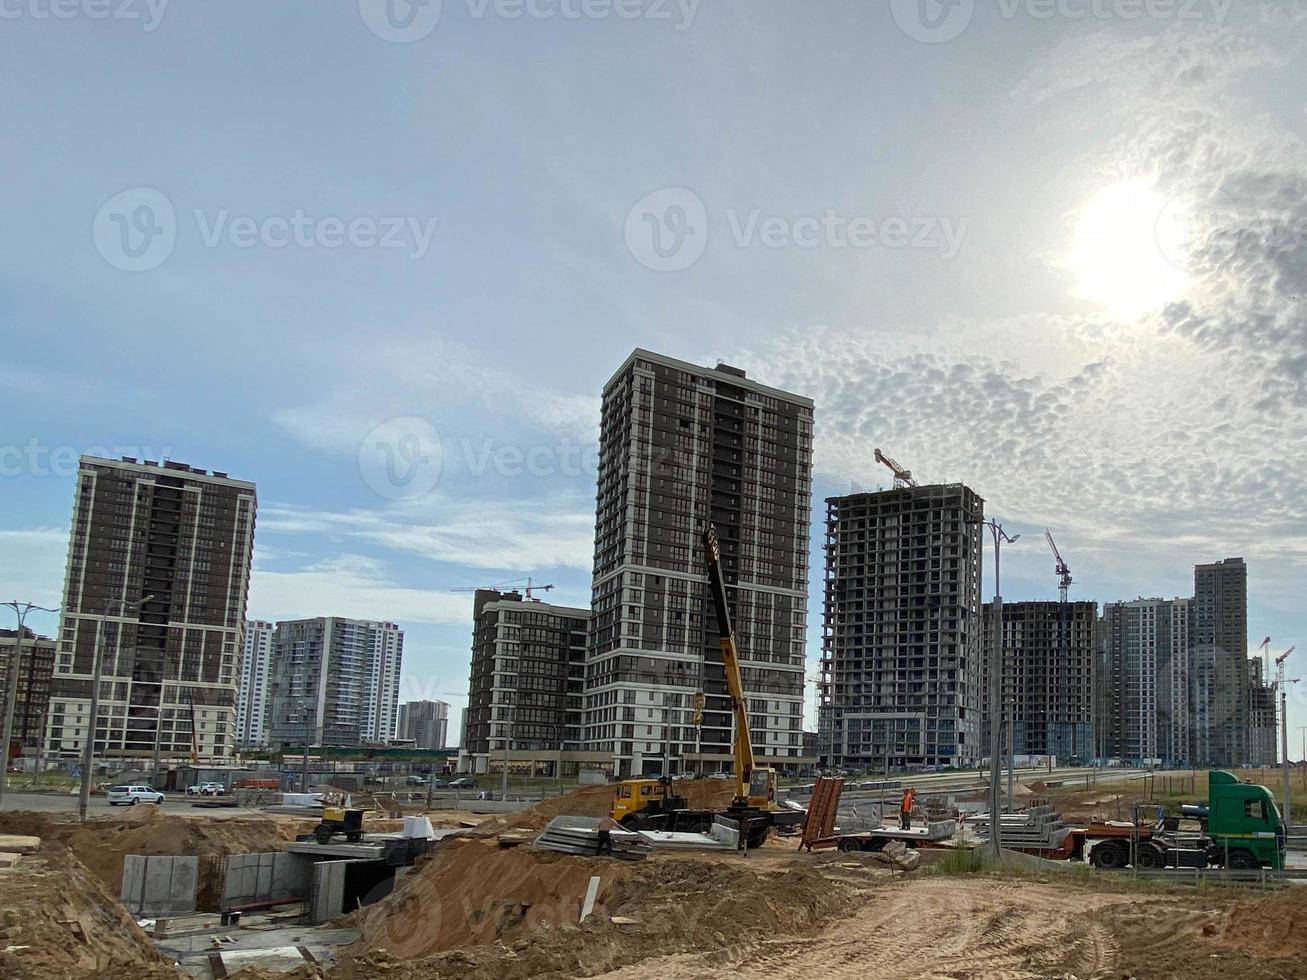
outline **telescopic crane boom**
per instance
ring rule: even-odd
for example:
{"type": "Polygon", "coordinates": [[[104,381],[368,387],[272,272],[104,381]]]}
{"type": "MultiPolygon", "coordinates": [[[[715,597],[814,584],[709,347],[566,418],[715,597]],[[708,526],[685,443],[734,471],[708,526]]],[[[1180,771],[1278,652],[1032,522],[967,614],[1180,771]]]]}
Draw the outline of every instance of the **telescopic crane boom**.
{"type": "Polygon", "coordinates": [[[736,782],[735,805],[748,805],[750,787],[755,763],[735,636],[732,627],[720,562],[720,547],[714,525],[709,523],[704,526],[703,541],[711,594],[715,608],[725,677],[735,719],[735,735],[733,748],[736,782]]]}

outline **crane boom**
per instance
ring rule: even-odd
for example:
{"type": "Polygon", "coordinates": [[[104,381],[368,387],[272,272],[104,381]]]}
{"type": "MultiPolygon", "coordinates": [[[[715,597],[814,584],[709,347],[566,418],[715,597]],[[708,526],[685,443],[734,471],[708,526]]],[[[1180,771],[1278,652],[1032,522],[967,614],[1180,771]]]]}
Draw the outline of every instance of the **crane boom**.
{"type": "Polygon", "coordinates": [[[888,467],[894,474],[894,488],[898,488],[918,486],[910,471],[904,468],[892,458],[883,453],[878,447],[874,454],[877,462],[881,463],[888,467]]]}
{"type": "Polygon", "coordinates": [[[755,762],[736,642],[731,621],[720,563],[720,547],[715,528],[711,523],[705,523],[703,541],[711,593],[716,613],[725,677],[736,723],[733,749],[736,781],[736,800],[747,803],[755,762]]]}
{"type": "Polygon", "coordinates": [[[1065,604],[1068,599],[1068,590],[1073,581],[1069,567],[1064,560],[1049,530],[1045,530],[1046,539],[1055,558],[1055,570],[1060,582],[1060,601],[1065,604]]]}

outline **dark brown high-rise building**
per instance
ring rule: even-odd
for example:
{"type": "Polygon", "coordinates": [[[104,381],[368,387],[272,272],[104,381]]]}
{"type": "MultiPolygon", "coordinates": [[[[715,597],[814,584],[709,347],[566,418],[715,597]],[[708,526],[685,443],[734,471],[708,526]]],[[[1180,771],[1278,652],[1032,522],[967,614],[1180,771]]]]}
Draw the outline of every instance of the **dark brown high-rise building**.
{"type": "MultiPolygon", "coordinates": [[[[52,638],[36,635],[32,630],[24,628],[21,661],[18,666],[13,735],[13,742],[21,747],[23,754],[29,755],[42,741],[49,702],[51,678],[55,659],[55,642],[52,638]]],[[[17,630],[0,630],[0,706],[8,689],[9,675],[17,645],[17,630]]]]}
{"type": "Polygon", "coordinates": [[[47,732],[48,751],[55,756],[79,756],[87,733],[96,644],[102,642],[104,659],[94,754],[148,758],[158,749],[163,757],[190,755],[193,747],[203,759],[229,756],[235,743],[235,707],[256,513],[255,485],[178,463],[82,457],[78,476],[47,732]]]}
{"type": "Polygon", "coordinates": [[[762,763],[797,769],[803,762],[803,694],[810,528],[813,403],[807,398],[759,384],[734,366],[707,368],[637,349],[610,379],[603,392],[592,600],[594,617],[586,674],[586,747],[609,756],[619,775],[730,768],[732,719],[708,590],[700,534],[705,520],[716,524],[728,596],[737,635],[755,751],[762,763]]]}
{"type": "Polygon", "coordinates": [[[827,499],[825,604],[819,721],[820,756],[829,764],[864,769],[974,764],[986,754],[980,738],[985,705],[982,654],[980,522],[985,501],[963,484],[900,487],[880,492],[855,494],[827,499]]]}

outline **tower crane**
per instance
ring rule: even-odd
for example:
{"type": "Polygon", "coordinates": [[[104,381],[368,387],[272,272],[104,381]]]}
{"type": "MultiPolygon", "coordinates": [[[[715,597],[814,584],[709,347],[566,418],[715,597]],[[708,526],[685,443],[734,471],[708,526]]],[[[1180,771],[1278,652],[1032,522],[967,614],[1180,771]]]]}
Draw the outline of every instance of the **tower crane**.
{"type": "Polygon", "coordinates": [[[1060,582],[1060,601],[1065,604],[1068,600],[1068,590],[1073,581],[1069,568],[1056,545],[1050,531],[1046,529],[1045,533],[1046,539],[1055,558],[1055,570],[1060,582]]]}
{"type": "Polygon", "coordinates": [[[885,465],[894,473],[893,485],[895,489],[918,486],[910,471],[904,468],[892,458],[884,454],[880,449],[876,448],[874,453],[876,461],[885,465]]]}
{"type": "Polygon", "coordinates": [[[548,592],[556,587],[552,584],[537,585],[532,577],[523,578],[493,585],[450,589],[451,593],[473,593],[484,590],[501,591],[508,589],[516,590],[522,582],[527,583],[523,589],[527,601],[542,601],[534,597],[534,592],[548,592]]]}

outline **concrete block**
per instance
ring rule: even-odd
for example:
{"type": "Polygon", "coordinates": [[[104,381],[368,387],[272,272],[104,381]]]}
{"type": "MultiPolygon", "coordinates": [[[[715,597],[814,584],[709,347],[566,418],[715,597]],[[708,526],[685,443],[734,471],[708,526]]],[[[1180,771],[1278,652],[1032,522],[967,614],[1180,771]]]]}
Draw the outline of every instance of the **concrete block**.
{"type": "Polygon", "coordinates": [[[20,854],[11,852],[0,852],[0,869],[7,869],[16,866],[20,861],[22,856],[20,854]]]}
{"type": "Polygon", "coordinates": [[[0,851],[20,854],[34,854],[39,848],[42,842],[40,837],[19,835],[0,835],[0,851]]]}
{"type": "Polygon", "coordinates": [[[196,888],[198,880],[198,858],[191,856],[153,856],[125,855],[120,895],[124,906],[135,915],[147,917],[171,916],[193,914],[196,908],[196,888]]]}

